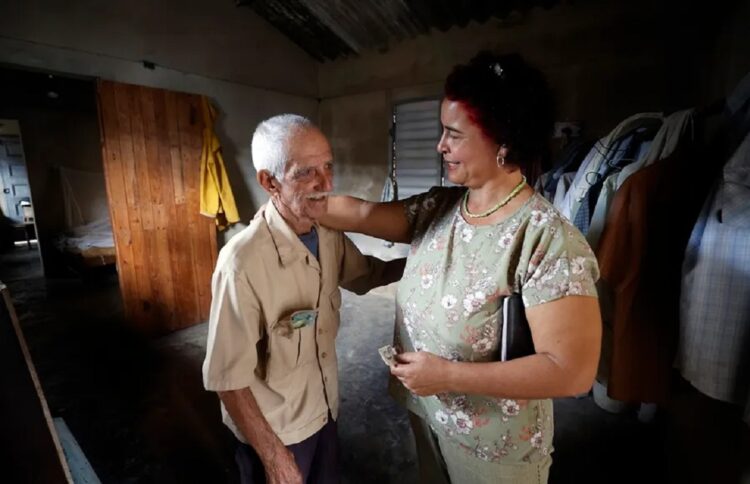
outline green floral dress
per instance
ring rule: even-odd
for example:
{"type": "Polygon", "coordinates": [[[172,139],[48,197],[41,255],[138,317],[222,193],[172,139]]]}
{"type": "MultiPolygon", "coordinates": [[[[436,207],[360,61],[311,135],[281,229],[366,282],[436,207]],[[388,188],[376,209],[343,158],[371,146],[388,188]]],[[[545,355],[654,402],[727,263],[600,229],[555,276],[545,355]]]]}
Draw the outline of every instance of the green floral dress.
{"type": "MultiPolygon", "coordinates": [[[[452,361],[485,362],[497,360],[499,342],[497,325],[500,297],[521,291],[526,308],[571,295],[596,296],[595,282],[598,278],[598,269],[595,257],[582,234],[542,197],[536,194],[511,216],[498,224],[483,226],[472,226],[465,222],[460,210],[464,187],[443,187],[405,200],[406,213],[413,231],[410,253],[404,275],[398,286],[395,345],[405,351],[428,351],[452,361]]],[[[391,385],[395,396],[445,438],[471,455],[489,462],[516,464],[538,461],[552,452],[553,416],[551,400],[517,400],[464,394],[440,394],[428,397],[416,397],[394,380],[391,385]]]]}

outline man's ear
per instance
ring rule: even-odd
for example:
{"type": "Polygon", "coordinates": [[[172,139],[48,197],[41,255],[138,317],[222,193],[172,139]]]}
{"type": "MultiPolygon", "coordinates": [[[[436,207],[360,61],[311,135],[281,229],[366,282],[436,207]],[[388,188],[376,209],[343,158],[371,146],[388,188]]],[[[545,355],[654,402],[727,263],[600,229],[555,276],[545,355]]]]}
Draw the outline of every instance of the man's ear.
{"type": "Polygon", "coordinates": [[[261,170],[256,174],[256,178],[258,182],[269,195],[273,196],[279,192],[278,183],[274,176],[267,170],[261,170]]]}

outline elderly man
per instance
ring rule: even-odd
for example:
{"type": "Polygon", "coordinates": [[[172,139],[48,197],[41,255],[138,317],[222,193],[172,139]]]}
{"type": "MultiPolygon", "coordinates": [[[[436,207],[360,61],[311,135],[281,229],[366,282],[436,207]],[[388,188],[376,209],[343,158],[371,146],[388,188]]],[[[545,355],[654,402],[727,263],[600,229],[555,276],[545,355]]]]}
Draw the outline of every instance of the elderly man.
{"type": "Polygon", "coordinates": [[[363,256],[346,236],[315,223],[327,210],[327,194],[332,190],[333,164],[330,146],[323,134],[305,117],[285,114],[268,119],[258,126],[252,139],[252,155],[259,183],[271,197],[247,228],[232,238],[220,252],[212,282],[213,296],[203,374],[205,389],[218,392],[225,422],[240,442],[236,455],[242,482],[294,483],[339,481],[337,419],[338,409],[338,386],[335,340],[339,324],[340,286],[362,294],[373,287],[398,280],[403,270],[403,260],[387,262],[363,256]]]}

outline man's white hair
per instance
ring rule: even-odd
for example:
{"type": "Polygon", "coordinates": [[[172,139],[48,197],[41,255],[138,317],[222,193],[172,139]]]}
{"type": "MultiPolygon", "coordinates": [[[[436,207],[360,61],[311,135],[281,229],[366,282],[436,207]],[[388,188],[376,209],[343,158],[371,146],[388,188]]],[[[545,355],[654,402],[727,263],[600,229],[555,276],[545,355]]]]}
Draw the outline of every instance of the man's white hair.
{"type": "Polygon", "coordinates": [[[304,116],[293,114],[281,114],[262,121],[257,127],[253,135],[251,147],[253,163],[256,171],[267,170],[280,181],[284,174],[289,152],[289,143],[293,135],[301,129],[316,128],[313,122],[304,116]]]}

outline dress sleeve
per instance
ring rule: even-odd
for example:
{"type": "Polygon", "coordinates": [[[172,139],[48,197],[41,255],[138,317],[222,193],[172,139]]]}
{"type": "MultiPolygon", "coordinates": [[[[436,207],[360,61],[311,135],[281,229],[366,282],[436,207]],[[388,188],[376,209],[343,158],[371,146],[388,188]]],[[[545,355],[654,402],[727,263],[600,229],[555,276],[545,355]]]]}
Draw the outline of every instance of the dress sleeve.
{"type": "Polygon", "coordinates": [[[526,308],[549,302],[568,296],[579,295],[597,297],[595,284],[599,277],[599,270],[595,256],[582,234],[570,224],[563,221],[551,224],[544,229],[532,251],[523,281],[521,292],[526,308]]]}

